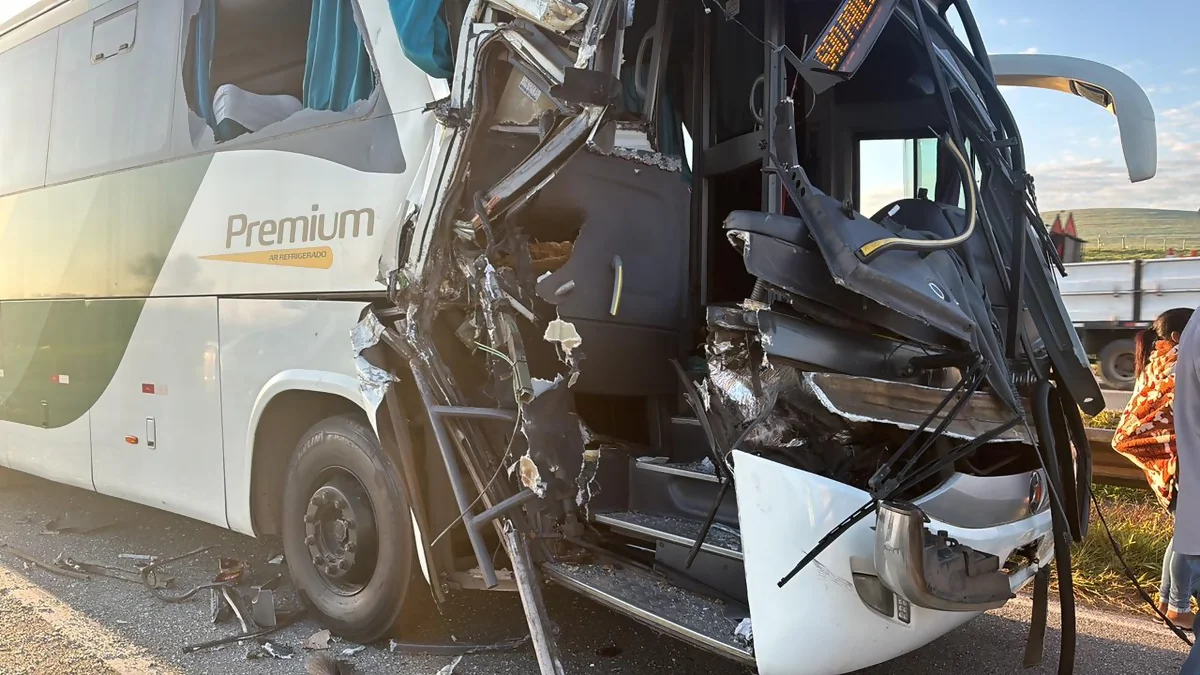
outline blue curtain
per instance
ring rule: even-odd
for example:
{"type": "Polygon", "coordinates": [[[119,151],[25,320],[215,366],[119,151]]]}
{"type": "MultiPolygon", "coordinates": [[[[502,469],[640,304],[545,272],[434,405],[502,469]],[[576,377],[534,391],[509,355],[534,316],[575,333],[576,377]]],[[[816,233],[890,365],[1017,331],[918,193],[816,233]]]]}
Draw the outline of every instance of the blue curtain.
{"type": "Polygon", "coordinates": [[[197,14],[195,49],[195,89],[193,99],[198,107],[198,112],[205,120],[210,127],[215,127],[216,123],[213,108],[213,87],[211,81],[211,71],[215,41],[216,17],[216,0],[202,0],[197,14]]]}
{"type": "Polygon", "coordinates": [[[351,0],[313,0],[308,41],[303,90],[303,104],[307,109],[343,111],[355,102],[369,97],[374,87],[374,77],[366,47],[355,20],[351,0]]]}
{"type": "Polygon", "coordinates": [[[398,33],[401,46],[406,56],[419,68],[430,76],[449,80],[453,74],[453,59],[449,32],[442,14],[443,0],[389,0],[390,12],[398,33]]]}

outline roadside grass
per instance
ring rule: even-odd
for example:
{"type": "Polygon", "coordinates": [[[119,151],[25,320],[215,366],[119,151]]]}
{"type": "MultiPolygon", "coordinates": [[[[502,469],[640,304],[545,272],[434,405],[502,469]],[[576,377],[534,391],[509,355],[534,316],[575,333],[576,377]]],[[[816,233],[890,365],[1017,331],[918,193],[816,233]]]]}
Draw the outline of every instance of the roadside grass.
{"type": "MultiPolygon", "coordinates": [[[[1099,485],[1093,485],[1093,491],[1115,540],[1120,547],[1125,560],[1143,588],[1156,603],[1161,574],[1162,557],[1173,533],[1173,518],[1162,508],[1149,490],[1099,485]]],[[[1133,587],[1126,575],[1093,504],[1091,511],[1088,532],[1083,541],[1073,546],[1072,555],[1073,580],[1077,598],[1082,602],[1150,614],[1154,614],[1133,587]]],[[[1085,416],[1085,424],[1097,428],[1115,428],[1120,418],[1120,411],[1105,410],[1093,417],[1085,416]]]]}
{"type": "MultiPolygon", "coordinates": [[[[1160,580],[1162,558],[1173,532],[1173,519],[1157,502],[1149,491],[1145,490],[1097,485],[1093,488],[1106,520],[1126,562],[1144,590],[1157,602],[1157,591],[1160,580]]],[[[1093,506],[1087,535],[1082,542],[1073,546],[1072,555],[1073,580],[1077,598],[1083,602],[1152,614],[1125,574],[1093,506]]]]}

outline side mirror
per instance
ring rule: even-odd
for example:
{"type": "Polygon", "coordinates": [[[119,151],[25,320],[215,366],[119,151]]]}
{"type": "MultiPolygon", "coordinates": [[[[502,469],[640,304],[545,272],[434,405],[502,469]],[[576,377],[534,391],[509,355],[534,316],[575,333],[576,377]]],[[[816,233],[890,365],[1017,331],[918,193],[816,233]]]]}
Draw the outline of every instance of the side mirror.
{"type": "Polygon", "coordinates": [[[1157,141],[1154,111],[1146,94],[1132,78],[1115,68],[1080,58],[1040,54],[1005,54],[989,56],[997,85],[1020,86],[1055,90],[1075,95],[1090,101],[1106,109],[1117,117],[1123,153],[1130,181],[1139,182],[1153,177],[1156,173],[1157,157],[1157,141]]]}

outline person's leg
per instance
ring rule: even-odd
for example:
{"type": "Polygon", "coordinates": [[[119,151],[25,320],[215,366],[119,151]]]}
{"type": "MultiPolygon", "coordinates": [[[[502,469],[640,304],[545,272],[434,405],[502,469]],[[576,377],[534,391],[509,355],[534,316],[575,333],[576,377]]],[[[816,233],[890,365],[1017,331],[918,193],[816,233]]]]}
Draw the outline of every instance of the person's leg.
{"type": "Polygon", "coordinates": [[[1170,569],[1171,585],[1168,600],[1168,618],[1176,625],[1181,628],[1190,630],[1193,626],[1194,616],[1191,610],[1191,597],[1195,581],[1194,573],[1200,566],[1200,556],[1183,554],[1173,551],[1169,565],[1170,569]]]}
{"type": "Polygon", "coordinates": [[[1164,554],[1162,566],[1160,589],[1160,597],[1159,610],[1165,614],[1168,610],[1172,585],[1170,564],[1173,556],[1173,536],[1169,541],[1164,554]]]}

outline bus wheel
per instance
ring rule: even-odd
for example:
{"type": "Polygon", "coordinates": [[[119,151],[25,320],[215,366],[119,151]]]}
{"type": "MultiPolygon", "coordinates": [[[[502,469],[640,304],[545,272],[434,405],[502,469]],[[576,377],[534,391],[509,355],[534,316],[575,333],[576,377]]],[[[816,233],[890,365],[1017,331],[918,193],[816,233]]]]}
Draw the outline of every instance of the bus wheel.
{"type": "Polygon", "coordinates": [[[304,434],[289,464],[284,490],[282,537],[285,555],[291,576],[302,598],[323,623],[336,634],[354,642],[369,643],[384,637],[398,623],[412,574],[415,551],[409,506],[402,493],[399,469],[382,448],[366,421],[355,414],[324,419],[304,434]]]}
{"type": "Polygon", "coordinates": [[[1119,339],[1108,343],[1099,353],[1099,364],[1102,378],[1109,388],[1116,390],[1133,390],[1135,375],[1134,341],[1129,339],[1119,339]]]}

